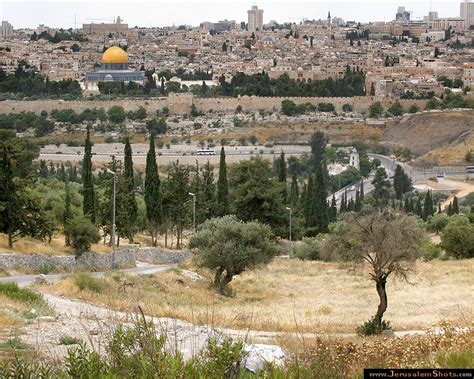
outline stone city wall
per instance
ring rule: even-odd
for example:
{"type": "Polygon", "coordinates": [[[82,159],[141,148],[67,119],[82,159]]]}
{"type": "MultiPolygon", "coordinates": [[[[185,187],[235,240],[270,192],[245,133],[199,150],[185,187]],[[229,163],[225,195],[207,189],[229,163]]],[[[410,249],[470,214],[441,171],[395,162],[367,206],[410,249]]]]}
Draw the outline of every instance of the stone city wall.
{"type": "MultiPolygon", "coordinates": [[[[64,256],[50,256],[38,254],[30,254],[0,253],[0,267],[7,270],[12,269],[25,269],[35,272],[45,272],[53,270],[62,271],[69,271],[78,268],[84,268],[92,270],[104,270],[112,268],[112,254],[108,253],[102,253],[86,252],[77,259],[72,255],[64,256]]],[[[116,264],[119,266],[136,266],[136,262],[140,261],[152,264],[161,264],[178,263],[188,258],[191,254],[190,252],[180,251],[167,251],[156,248],[144,248],[132,247],[120,249],[116,253],[116,264]]]]}
{"type": "MultiPolygon", "coordinates": [[[[245,112],[258,111],[280,111],[282,101],[287,99],[299,104],[309,103],[315,105],[322,103],[332,103],[337,111],[342,111],[344,104],[350,104],[354,111],[362,112],[367,110],[373,101],[380,101],[386,109],[395,101],[385,98],[379,99],[371,97],[267,97],[244,96],[236,98],[203,98],[195,97],[191,94],[171,94],[166,98],[140,99],[119,99],[111,101],[105,100],[82,100],[68,101],[46,100],[24,101],[0,101],[0,113],[17,113],[31,111],[39,114],[43,110],[50,112],[54,109],[72,109],[76,112],[80,112],[87,108],[103,108],[107,110],[112,106],[117,105],[121,106],[127,111],[137,110],[142,105],[150,115],[167,106],[172,114],[182,114],[190,111],[193,103],[200,112],[219,111],[235,112],[239,104],[245,112]]],[[[422,110],[426,107],[427,100],[399,100],[406,111],[411,105],[416,103],[422,110]]]]}

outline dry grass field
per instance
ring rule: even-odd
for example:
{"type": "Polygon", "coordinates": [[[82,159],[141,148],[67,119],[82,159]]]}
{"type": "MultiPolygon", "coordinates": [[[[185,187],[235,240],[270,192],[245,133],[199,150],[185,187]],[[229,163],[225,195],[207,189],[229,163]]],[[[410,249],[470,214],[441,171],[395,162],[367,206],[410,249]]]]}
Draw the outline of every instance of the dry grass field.
{"type": "MultiPolygon", "coordinates": [[[[0,233],[0,253],[36,254],[49,255],[49,256],[56,255],[63,255],[74,254],[72,247],[66,247],[64,243],[64,235],[57,235],[53,237],[51,243],[45,242],[29,237],[24,237],[14,242],[12,250],[8,246],[7,235],[0,233]]],[[[91,250],[95,252],[111,252],[111,247],[100,242],[92,245],[91,250]]]]}
{"type": "MultiPolygon", "coordinates": [[[[124,311],[132,311],[139,303],[148,314],[178,318],[200,324],[234,328],[248,328],[265,331],[302,332],[351,332],[375,313],[379,301],[374,286],[369,279],[367,267],[357,267],[335,263],[292,261],[278,259],[265,268],[238,276],[231,284],[235,293],[233,297],[224,297],[216,294],[209,286],[209,280],[192,281],[178,269],[146,277],[129,277],[118,273],[109,275],[106,279],[90,279],[99,282],[94,284],[94,290],[79,290],[72,277],[42,288],[47,292],[78,298],[124,311]]],[[[474,280],[473,276],[474,260],[459,261],[444,261],[418,262],[415,273],[410,278],[411,284],[390,278],[388,285],[388,309],[386,316],[395,330],[407,330],[426,329],[445,320],[458,325],[470,325],[474,318],[474,280]]]]}

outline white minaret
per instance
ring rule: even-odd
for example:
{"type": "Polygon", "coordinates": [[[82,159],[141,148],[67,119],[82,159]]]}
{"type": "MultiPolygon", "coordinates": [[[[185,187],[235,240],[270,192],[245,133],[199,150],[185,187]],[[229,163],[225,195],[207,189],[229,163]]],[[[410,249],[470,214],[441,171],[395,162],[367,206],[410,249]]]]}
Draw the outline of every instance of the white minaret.
{"type": "Polygon", "coordinates": [[[332,21],[330,11],[328,11],[328,14],[327,23],[330,34],[332,34],[332,24],[331,19],[332,21]]]}

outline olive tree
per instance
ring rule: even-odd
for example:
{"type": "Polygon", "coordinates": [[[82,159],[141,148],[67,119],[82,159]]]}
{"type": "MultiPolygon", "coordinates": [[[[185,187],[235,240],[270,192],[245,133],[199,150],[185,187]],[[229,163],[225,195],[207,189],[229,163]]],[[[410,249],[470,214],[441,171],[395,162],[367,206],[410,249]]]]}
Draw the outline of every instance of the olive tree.
{"type": "Polygon", "coordinates": [[[99,242],[101,238],[96,228],[88,218],[84,216],[76,216],[67,226],[64,232],[69,235],[71,242],[72,248],[73,246],[75,252],[76,258],[81,256],[84,252],[88,251],[93,243],[99,242]]]}
{"type": "Polygon", "coordinates": [[[456,215],[451,217],[448,224],[444,229],[441,235],[441,244],[448,254],[453,257],[458,259],[473,258],[474,256],[474,224],[470,223],[468,217],[464,215],[456,215]]]}
{"type": "Polygon", "coordinates": [[[268,263],[280,251],[270,227],[256,221],[244,222],[240,220],[234,215],[228,215],[220,218],[215,218],[205,221],[200,227],[197,233],[190,238],[189,247],[194,249],[200,266],[208,268],[214,272],[213,286],[220,294],[227,294],[227,287],[235,275],[268,263]]]}
{"type": "Polygon", "coordinates": [[[377,334],[384,330],[382,320],[388,305],[386,287],[388,277],[392,274],[406,280],[409,273],[413,266],[412,262],[421,255],[420,243],[423,239],[424,234],[415,217],[389,210],[384,211],[368,208],[361,213],[348,213],[343,216],[342,222],[333,234],[328,237],[325,244],[325,254],[330,254],[339,258],[364,262],[370,266],[370,277],[375,283],[380,302],[376,314],[370,322],[373,327],[373,332],[377,334]]]}

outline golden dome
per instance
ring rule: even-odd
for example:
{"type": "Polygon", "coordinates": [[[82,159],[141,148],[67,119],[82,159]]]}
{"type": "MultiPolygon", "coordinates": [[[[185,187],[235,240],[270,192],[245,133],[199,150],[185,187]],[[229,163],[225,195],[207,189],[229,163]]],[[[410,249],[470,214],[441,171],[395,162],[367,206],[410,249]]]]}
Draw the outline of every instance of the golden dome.
{"type": "Polygon", "coordinates": [[[124,50],[119,47],[115,46],[113,46],[109,48],[103,53],[102,60],[103,63],[128,63],[128,58],[127,54],[124,50]]]}

